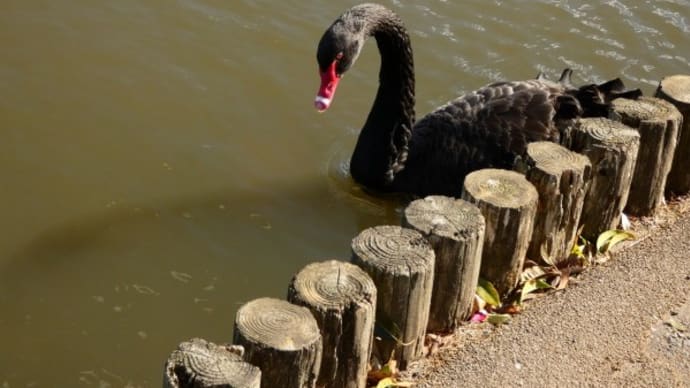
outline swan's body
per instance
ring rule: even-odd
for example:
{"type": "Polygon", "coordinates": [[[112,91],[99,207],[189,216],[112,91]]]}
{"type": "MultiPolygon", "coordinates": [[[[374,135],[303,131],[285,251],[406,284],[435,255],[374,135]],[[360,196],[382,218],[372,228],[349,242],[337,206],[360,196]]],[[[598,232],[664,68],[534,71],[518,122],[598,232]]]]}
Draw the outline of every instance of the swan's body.
{"type": "Polygon", "coordinates": [[[558,141],[562,125],[578,117],[605,115],[607,101],[620,95],[636,97],[640,91],[621,93],[623,86],[620,80],[577,88],[570,85],[570,71],[566,70],[558,83],[539,77],[533,80],[494,83],[455,99],[415,123],[414,102],[414,72],[412,52],[408,35],[399,18],[385,7],[374,4],[362,4],[349,9],[332,24],[321,39],[317,54],[322,80],[315,104],[322,111],[328,108],[340,78],[356,59],[367,37],[374,36],[381,54],[381,65],[378,91],[370,113],[358,139],[351,161],[350,170],[354,179],[362,185],[379,191],[412,193],[416,195],[439,194],[460,196],[464,178],[469,172],[482,168],[511,168],[516,155],[521,155],[529,142],[544,140],[558,141]]]}

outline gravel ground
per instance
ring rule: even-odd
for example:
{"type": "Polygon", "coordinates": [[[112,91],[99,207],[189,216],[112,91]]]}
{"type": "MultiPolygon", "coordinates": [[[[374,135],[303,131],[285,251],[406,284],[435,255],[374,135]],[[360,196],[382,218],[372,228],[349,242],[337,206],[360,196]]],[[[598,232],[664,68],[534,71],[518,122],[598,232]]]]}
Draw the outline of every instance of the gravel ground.
{"type": "Polygon", "coordinates": [[[494,329],[487,324],[469,326],[459,330],[451,344],[445,346],[432,356],[412,365],[402,377],[415,382],[415,387],[513,387],[538,385],[568,387],[690,387],[690,213],[686,213],[674,222],[657,227],[641,241],[615,254],[613,259],[602,265],[591,268],[578,278],[578,282],[564,290],[530,302],[523,313],[514,317],[510,324],[494,329]]]}

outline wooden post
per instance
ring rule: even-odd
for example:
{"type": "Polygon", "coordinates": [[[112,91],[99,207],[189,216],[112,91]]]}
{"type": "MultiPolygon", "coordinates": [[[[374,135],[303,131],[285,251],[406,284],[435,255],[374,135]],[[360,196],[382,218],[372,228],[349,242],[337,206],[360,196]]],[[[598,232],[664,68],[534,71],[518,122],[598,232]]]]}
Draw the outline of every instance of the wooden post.
{"type": "Polygon", "coordinates": [[[231,388],[260,388],[261,372],[257,367],[243,361],[241,354],[237,354],[228,346],[217,345],[198,338],[194,338],[179,345],[177,350],[173,351],[167,361],[165,366],[163,387],[168,388],[208,388],[221,386],[231,388]]]}
{"type": "Polygon", "coordinates": [[[667,177],[670,171],[682,119],[680,112],[669,102],[654,97],[640,97],[637,101],[623,98],[612,101],[610,117],[637,130],[640,135],[640,145],[629,195],[625,211],[635,216],[651,216],[663,202],[667,177]]]}
{"type": "Polygon", "coordinates": [[[332,260],[308,265],[293,278],[288,290],[288,301],[309,308],[318,322],[323,340],[323,351],[319,378],[316,386],[330,387],[365,388],[369,361],[371,354],[375,320],[376,288],[370,277],[361,268],[349,263],[332,260]]]}
{"type": "Polygon", "coordinates": [[[555,264],[568,257],[577,237],[578,228],[584,202],[591,176],[591,163],[587,157],[573,152],[553,142],[536,142],[528,145],[526,154],[516,161],[515,169],[521,173],[536,187],[539,197],[537,210],[532,238],[527,253],[529,258],[555,264]]]}
{"type": "Polygon", "coordinates": [[[321,359],[322,343],[320,332],[316,321],[308,309],[285,301],[271,298],[260,298],[246,303],[237,311],[234,329],[234,343],[243,346],[245,350],[244,360],[262,369],[261,387],[314,387],[318,376],[321,359]]]}
{"type": "Polygon", "coordinates": [[[431,196],[411,202],[405,209],[402,222],[403,226],[417,230],[425,236],[430,243],[435,253],[434,280],[427,332],[451,333],[460,322],[470,317],[480,269],[485,227],[484,219],[477,207],[463,200],[440,196],[431,196]]]}
{"type": "Polygon", "coordinates": [[[377,226],[362,231],[352,242],[352,262],[365,270],[373,280],[378,292],[376,317],[378,326],[390,335],[376,344],[385,363],[393,352],[400,368],[404,370],[410,362],[422,356],[433,284],[434,262],[434,253],[429,244],[419,232],[397,226],[377,226]]]}
{"type": "Polygon", "coordinates": [[[621,123],[603,118],[586,118],[578,120],[570,127],[564,130],[562,140],[564,145],[574,151],[586,155],[592,164],[592,179],[586,197],[580,222],[583,226],[582,235],[591,241],[596,240],[597,236],[606,230],[618,228],[621,213],[627,201],[638,151],[640,137],[637,131],[621,123]]]}
{"type": "Polygon", "coordinates": [[[464,183],[462,198],[478,206],[485,219],[486,228],[480,276],[493,284],[503,297],[517,285],[533,229],[538,197],[535,187],[517,172],[497,169],[481,169],[466,176],[464,183]]]}
{"type": "Polygon", "coordinates": [[[667,180],[667,191],[680,195],[690,192],[690,86],[690,75],[676,75],[665,77],[660,83],[656,92],[656,97],[661,98],[673,104],[681,113],[683,117],[683,124],[681,129],[672,167],[667,180]]]}

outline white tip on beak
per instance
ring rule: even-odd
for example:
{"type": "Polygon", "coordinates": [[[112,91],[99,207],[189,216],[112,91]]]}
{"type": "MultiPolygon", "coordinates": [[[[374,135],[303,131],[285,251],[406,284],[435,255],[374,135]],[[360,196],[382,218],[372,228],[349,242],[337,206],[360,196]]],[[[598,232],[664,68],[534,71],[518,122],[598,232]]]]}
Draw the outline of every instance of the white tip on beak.
{"type": "Polygon", "coordinates": [[[320,112],[322,112],[329,108],[329,107],[331,103],[331,99],[317,95],[314,102],[315,108],[320,112]]]}

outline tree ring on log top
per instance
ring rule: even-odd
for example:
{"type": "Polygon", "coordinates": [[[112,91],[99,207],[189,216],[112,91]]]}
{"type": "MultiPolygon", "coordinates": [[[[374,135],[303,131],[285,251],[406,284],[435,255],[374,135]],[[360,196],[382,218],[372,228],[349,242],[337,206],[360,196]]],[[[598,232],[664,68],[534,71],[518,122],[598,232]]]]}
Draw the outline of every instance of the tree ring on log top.
{"type": "Polygon", "coordinates": [[[612,101],[611,114],[612,118],[634,128],[639,127],[641,121],[665,121],[668,119],[680,120],[680,112],[671,103],[664,100],[652,97],[643,96],[636,100],[632,100],[622,98],[612,101]]]}
{"type": "Polygon", "coordinates": [[[663,78],[660,83],[660,87],[664,93],[681,103],[690,104],[690,76],[686,75],[674,75],[663,78]]]}
{"type": "Polygon", "coordinates": [[[586,156],[573,152],[555,143],[546,141],[541,141],[528,144],[527,153],[534,162],[535,167],[549,174],[560,176],[565,170],[572,170],[582,172],[590,165],[589,160],[586,156]]]}
{"type": "Polygon", "coordinates": [[[385,272],[414,274],[426,272],[433,261],[429,262],[429,256],[433,257],[433,252],[431,247],[424,237],[417,231],[397,226],[383,225],[366,229],[352,240],[352,249],[356,256],[363,260],[367,261],[370,266],[381,269],[385,272]]]}
{"type": "Polygon", "coordinates": [[[295,305],[285,301],[272,298],[259,298],[245,304],[237,311],[235,324],[237,329],[241,331],[242,335],[256,343],[261,343],[282,351],[295,351],[303,349],[320,340],[320,332],[315,319],[307,308],[295,305]]]}
{"type": "Polygon", "coordinates": [[[513,171],[497,169],[483,169],[471,173],[465,177],[465,189],[474,198],[501,208],[511,208],[515,209],[530,205],[536,202],[538,197],[537,191],[531,183],[527,181],[523,175],[513,171]]]}
{"type": "Polygon", "coordinates": [[[301,298],[305,301],[323,308],[332,309],[342,309],[354,302],[361,301],[373,304],[376,293],[376,287],[367,273],[354,264],[332,260],[323,262],[313,263],[306,266],[295,276],[292,285],[301,298]]]}
{"type": "Polygon", "coordinates": [[[622,123],[605,118],[598,117],[596,118],[585,118],[578,121],[579,127],[581,131],[588,134],[595,140],[608,144],[629,144],[633,138],[639,138],[639,134],[637,131],[622,123]]]}
{"type": "Polygon", "coordinates": [[[241,356],[235,353],[227,346],[215,344],[199,338],[194,338],[178,345],[178,349],[173,351],[166,363],[164,379],[164,387],[175,388],[193,386],[201,386],[208,387],[215,386],[238,387],[259,387],[261,379],[261,372],[259,368],[243,361],[241,356]]]}
{"type": "Polygon", "coordinates": [[[484,230],[484,222],[483,217],[479,209],[475,206],[464,200],[442,196],[433,195],[412,202],[420,206],[407,206],[404,211],[404,221],[427,236],[433,234],[438,236],[456,241],[466,238],[470,234],[476,234],[480,228],[484,230]]]}

